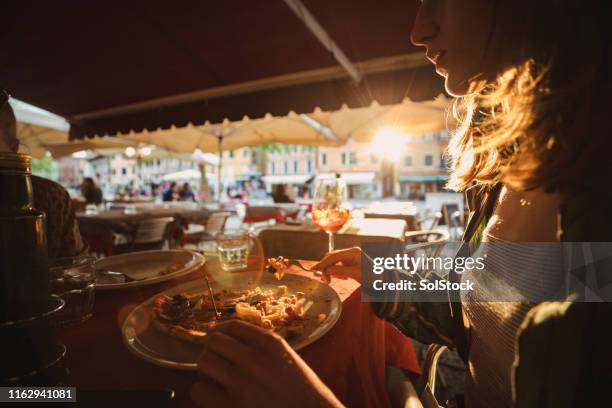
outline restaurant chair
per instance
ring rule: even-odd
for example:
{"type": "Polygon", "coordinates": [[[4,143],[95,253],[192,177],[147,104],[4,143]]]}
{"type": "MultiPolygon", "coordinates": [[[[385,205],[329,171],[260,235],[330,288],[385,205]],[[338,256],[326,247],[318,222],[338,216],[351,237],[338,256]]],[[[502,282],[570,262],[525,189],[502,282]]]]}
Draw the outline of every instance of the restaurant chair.
{"type": "Polygon", "coordinates": [[[448,242],[449,238],[449,232],[438,230],[422,230],[420,231],[409,231],[405,233],[406,251],[409,252],[415,252],[420,251],[424,252],[427,257],[437,257],[445,245],[444,244],[448,242]]]}
{"type": "Polygon", "coordinates": [[[460,230],[463,226],[463,218],[457,204],[443,204],[441,209],[442,217],[440,224],[446,225],[449,231],[451,238],[453,241],[457,239],[460,230]]]}
{"type": "Polygon", "coordinates": [[[442,212],[438,211],[431,215],[420,218],[417,222],[419,229],[424,230],[435,230],[438,226],[443,216],[442,212]]]}
{"type": "Polygon", "coordinates": [[[169,226],[173,223],[174,219],[173,217],[165,217],[140,221],[131,235],[127,243],[115,246],[114,251],[116,253],[122,253],[146,250],[158,249],[162,249],[168,240],[169,236],[169,226]]]}
{"type": "MultiPolygon", "coordinates": [[[[437,407],[442,408],[436,399],[436,386],[437,380],[441,381],[444,388],[444,378],[438,370],[438,364],[443,353],[449,349],[445,346],[436,344],[432,344],[427,347],[423,362],[422,373],[418,378],[407,375],[405,371],[392,366],[387,366],[386,371],[387,381],[387,390],[392,407],[410,408],[437,407]]],[[[447,391],[441,393],[440,397],[449,392],[447,391]]],[[[452,397],[455,395],[452,394],[446,397],[452,397]]]]}
{"type": "Polygon", "coordinates": [[[231,214],[230,212],[215,212],[209,216],[204,225],[204,230],[193,234],[185,234],[183,237],[183,245],[188,244],[197,244],[204,241],[213,241],[218,233],[224,230],[227,221],[231,214]]]}

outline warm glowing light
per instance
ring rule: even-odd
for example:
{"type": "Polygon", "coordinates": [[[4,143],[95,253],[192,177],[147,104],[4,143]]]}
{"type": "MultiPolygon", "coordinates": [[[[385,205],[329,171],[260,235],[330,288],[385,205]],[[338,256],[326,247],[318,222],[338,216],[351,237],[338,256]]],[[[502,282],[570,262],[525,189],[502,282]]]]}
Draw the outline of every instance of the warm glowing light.
{"type": "Polygon", "coordinates": [[[407,142],[407,136],[400,131],[398,128],[386,127],[380,129],[376,134],[370,146],[371,152],[383,159],[399,160],[403,154],[405,149],[404,148],[407,142]]]}
{"type": "Polygon", "coordinates": [[[72,155],[73,158],[82,159],[83,159],[87,158],[88,154],[86,150],[82,150],[80,151],[74,152],[72,155]]]}
{"type": "Polygon", "coordinates": [[[132,157],[136,154],[136,150],[132,147],[130,146],[125,149],[125,155],[128,157],[132,157]]]}
{"type": "Polygon", "coordinates": [[[45,154],[46,157],[48,158],[52,158],[52,155],[50,151],[46,151],[45,154]]]}
{"type": "Polygon", "coordinates": [[[140,155],[144,157],[149,156],[152,152],[152,148],[148,146],[146,146],[139,149],[139,151],[140,155]]]}

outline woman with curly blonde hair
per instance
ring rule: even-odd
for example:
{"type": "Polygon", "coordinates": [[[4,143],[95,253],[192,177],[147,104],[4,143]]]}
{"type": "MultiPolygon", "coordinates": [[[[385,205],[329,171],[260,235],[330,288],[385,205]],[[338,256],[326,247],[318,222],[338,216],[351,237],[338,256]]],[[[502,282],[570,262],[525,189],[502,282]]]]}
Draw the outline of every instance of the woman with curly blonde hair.
{"type": "MultiPolygon", "coordinates": [[[[612,242],[612,160],[612,123],[610,115],[612,38],[611,2],[603,0],[423,0],[410,37],[413,43],[426,47],[428,57],[444,79],[447,92],[457,98],[454,111],[460,122],[448,149],[453,159],[450,187],[467,193],[471,214],[463,239],[467,246],[484,242],[501,243],[612,242]]],[[[611,336],[611,303],[549,302],[498,302],[461,293],[461,301],[447,304],[400,302],[395,295],[371,305],[375,313],[397,325],[405,333],[422,342],[442,344],[457,349],[467,366],[464,406],[472,407],[553,407],[590,406],[602,404],[612,386],[612,353],[607,343],[611,336]]],[[[329,390],[284,347],[278,347],[272,354],[289,361],[286,392],[280,393],[278,402],[300,402],[304,405],[339,405],[329,390]]],[[[487,275],[510,280],[518,275],[525,280],[513,282],[518,290],[528,292],[530,279],[559,279],[563,264],[562,245],[548,245],[546,250],[529,253],[530,271],[540,275],[523,276],[517,264],[485,261],[487,275]]],[[[322,270],[327,277],[350,277],[357,280],[368,279],[367,274],[361,274],[362,253],[359,247],[330,253],[312,268],[322,270]]],[[[269,336],[243,327],[229,330],[250,341],[269,336]]],[[[601,276],[606,278],[611,274],[604,263],[601,276]]],[[[266,367],[258,370],[265,379],[266,367]]],[[[369,282],[362,282],[364,291],[369,282]]]]}

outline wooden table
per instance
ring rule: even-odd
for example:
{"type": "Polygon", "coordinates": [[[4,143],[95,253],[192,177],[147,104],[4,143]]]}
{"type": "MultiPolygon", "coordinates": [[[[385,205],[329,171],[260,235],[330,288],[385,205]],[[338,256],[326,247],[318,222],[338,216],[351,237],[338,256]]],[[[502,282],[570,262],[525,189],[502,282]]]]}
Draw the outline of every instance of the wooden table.
{"type": "MultiPolygon", "coordinates": [[[[385,386],[385,365],[389,364],[418,373],[419,369],[411,342],[394,327],[374,316],[369,305],[360,301],[359,284],[350,280],[335,280],[330,284],[339,295],[343,303],[343,312],[338,322],[325,336],[298,352],[343,403],[351,407],[371,406],[382,407],[390,406],[385,386]]],[[[132,355],[123,344],[120,330],[127,315],[139,304],[155,294],[179,284],[203,278],[206,271],[202,269],[173,281],[151,286],[126,290],[97,292],[93,317],[80,325],[63,329],[59,333],[60,340],[68,347],[67,362],[70,373],[66,384],[83,389],[113,390],[122,389],[174,389],[175,397],[172,406],[192,406],[190,390],[197,377],[194,372],[175,370],[150,364],[132,355]]],[[[276,381],[282,387],[282,379],[272,377],[271,381],[276,381]]],[[[291,268],[290,272],[310,275],[291,268]]]]}
{"type": "MultiPolygon", "coordinates": [[[[265,256],[283,256],[291,258],[315,260],[321,259],[328,249],[328,236],[311,221],[305,221],[298,225],[294,225],[283,223],[272,226],[261,231],[259,235],[265,256]]],[[[407,223],[403,220],[367,218],[369,219],[352,219],[335,234],[335,248],[339,249],[358,246],[364,243],[377,243],[393,245],[401,245],[404,241],[404,235],[407,230],[407,223]]]]}
{"type": "Polygon", "coordinates": [[[76,215],[80,226],[84,224],[106,224],[115,225],[119,224],[132,223],[147,219],[156,218],[171,217],[180,218],[188,222],[198,223],[199,222],[204,222],[213,211],[206,209],[193,209],[170,206],[158,205],[138,208],[132,213],[127,213],[122,209],[113,209],[100,211],[96,214],[88,214],[85,212],[77,212],[76,215]]]}

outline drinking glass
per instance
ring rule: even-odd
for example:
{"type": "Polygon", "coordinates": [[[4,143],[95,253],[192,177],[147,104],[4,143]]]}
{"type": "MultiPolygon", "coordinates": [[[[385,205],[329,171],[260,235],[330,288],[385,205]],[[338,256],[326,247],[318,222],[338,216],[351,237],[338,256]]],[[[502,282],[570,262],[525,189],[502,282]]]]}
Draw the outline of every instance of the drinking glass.
{"type": "Polygon", "coordinates": [[[52,293],[62,298],[65,302],[65,307],[56,315],[56,322],[62,325],[68,325],[83,322],[92,317],[95,294],[95,284],[96,278],[93,257],[82,257],[76,257],[60,258],[50,262],[49,273],[51,281],[50,285],[52,293]]]}
{"type": "Polygon", "coordinates": [[[247,267],[249,251],[249,234],[247,230],[243,229],[238,229],[234,230],[227,230],[220,232],[216,235],[216,240],[221,266],[225,271],[233,271],[243,269],[247,267]]]}
{"type": "Polygon", "coordinates": [[[334,250],[334,232],[338,231],[350,218],[350,213],[348,209],[347,189],[346,182],[335,175],[330,177],[320,177],[316,179],[314,189],[312,213],[313,220],[320,228],[328,234],[328,249],[330,252],[334,250]]]}
{"type": "Polygon", "coordinates": [[[88,215],[97,215],[99,214],[99,210],[97,205],[95,204],[87,204],[85,208],[85,214],[88,215]]]}

